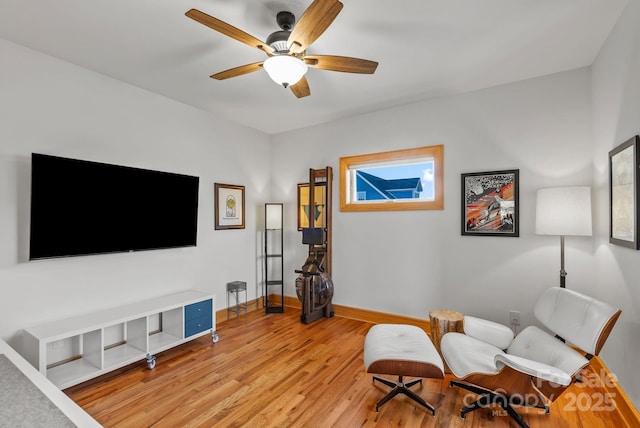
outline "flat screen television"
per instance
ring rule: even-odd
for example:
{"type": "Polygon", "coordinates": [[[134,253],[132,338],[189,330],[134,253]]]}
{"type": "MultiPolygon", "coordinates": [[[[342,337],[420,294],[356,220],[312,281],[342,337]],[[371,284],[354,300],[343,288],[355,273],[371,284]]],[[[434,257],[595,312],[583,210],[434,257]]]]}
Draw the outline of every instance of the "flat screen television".
{"type": "Polygon", "coordinates": [[[34,153],[32,157],[31,187],[30,260],[49,258],[156,249],[195,246],[197,235],[199,177],[66,158],[34,153]]]}

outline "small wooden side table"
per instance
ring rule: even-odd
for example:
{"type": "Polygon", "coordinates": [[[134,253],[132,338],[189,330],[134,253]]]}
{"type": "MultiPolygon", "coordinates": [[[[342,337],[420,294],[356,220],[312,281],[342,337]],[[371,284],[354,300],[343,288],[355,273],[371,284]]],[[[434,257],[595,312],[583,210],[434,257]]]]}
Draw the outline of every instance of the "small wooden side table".
{"type": "MultiPolygon", "coordinates": [[[[431,339],[441,357],[442,357],[440,346],[441,339],[447,332],[464,332],[463,323],[463,314],[459,312],[451,310],[434,310],[429,312],[431,339]]],[[[449,368],[443,358],[445,373],[451,373],[449,368]]]]}

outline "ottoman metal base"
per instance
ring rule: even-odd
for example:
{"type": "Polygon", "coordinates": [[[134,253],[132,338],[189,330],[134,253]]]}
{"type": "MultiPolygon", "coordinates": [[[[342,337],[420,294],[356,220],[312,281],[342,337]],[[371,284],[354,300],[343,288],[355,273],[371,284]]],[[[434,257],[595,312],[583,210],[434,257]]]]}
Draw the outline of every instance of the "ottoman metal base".
{"type": "Polygon", "coordinates": [[[435,410],[433,406],[428,403],[418,395],[409,389],[412,386],[416,384],[422,384],[422,378],[416,379],[406,383],[403,382],[403,376],[399,376],[398,382],[393,382],[377,376],[373,376],[373,381],[378,381],[388,386],[394,388],[376,404],[376,412],[378,412],[380,407],[398,394],[404,394],[432,412],[435,417],[435,410]]]}

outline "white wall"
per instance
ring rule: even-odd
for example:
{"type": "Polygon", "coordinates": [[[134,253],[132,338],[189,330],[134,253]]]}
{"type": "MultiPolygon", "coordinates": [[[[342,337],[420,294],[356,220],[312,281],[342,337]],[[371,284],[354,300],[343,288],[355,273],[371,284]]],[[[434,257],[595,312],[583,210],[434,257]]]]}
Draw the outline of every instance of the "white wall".
{"type": "MultiPolygon", "coordinates": [[[[294,184],[309,180],[296,164],[320,169],[326,165],[334,167],[334,252],[333,257],[334,303],[424,318],[430,309],[447,308],[509,324],[508,310],[521,310],[523,326],[533,323],[532,305],[542,290],[559,282],[559,238],[534,235],[535,192],[537,188],[565,185],[594,185],[595,238],[566,237],[567,287],[593,295],[622,308],[624,312],[601,356],[635,403],[639,403],[640,379],[638,319],[639,289],[635,280],[640,272],[639,253],[608,244],[607,179],[606,173],[607,151],[640,130],[640,41],[633,23],[638,21],[639,9],[634,2],[594,67],[594,107],[592,112],[590,69],[581,69],[451,97],[427,101],[307,129],[274,136],[274,196],[287,203],[289,254],[285,271],[291,272],[303,263],[306,250],[296,229],[294,184]],[[445,145],[445,211],[429,211],[342,213],[338,211],[338,163],[339,157],[435,144],[445,145]],[[503,169],[520,169],[520,238],[460,236],[460,173],[503,169]]],[[[293,274],[289,275],[286,294],[293,295],[293,274]]]]}
{"type": "Polygon", "coordinates": [[[109,78],[41,54],[0,39],[0,56],[3,60],[0,69],[0,224],[0,337],[19,347],[21,329],[53,319],[74,315],[190,288],[216,293],[218,308],[226,307],[225,283],[235,280],[248,281],[249,299],[256,297],[255,285],[259,279],[256,257],[260,250],[261,208],[270,194],[269,136],[223,121],[201,111],[109,78]],[[34,152],[200,176],[198,242],[196,247],[28,262],[30,171],[30,156],[34,152]],[[214,181],[246,186],[246,230],[214,230],[214,181]]]}
{"type": "MultiPolygon", "coordinates": [[[[640,33],[636,24],[640,17],[639,0],[633,1],[593,66],[593,83],[591,68],[575,70],[465,94],[417,103],[312,128],[280,134],[274,137],[274,196],[287,204],[289,254],[285,271],[291,272],[303,263],[306,251],[296,230],[294,183],[309,181],[296,165],[318,168],[328,165],[334,167],[334,252],[333,257],[334,303],[417,317],[426,318],[430,309],[447,308],[509,324],[508,311],[519,309],[523,326],[534,323],[533,304],[543,289],[559,283],[559,237],[534,235],[535,193],[537,188],[567,185],[593,185],[595,237],[566,237],[567,287],[595,296],[623,309],[623,314],[601,355],[634,403],[640,403],[640,347],[639,320],[640,290],[637,279],[640,273],[640,253],[608,244],[607,152],[640,130],[640,33]],[[445,145],[445,211],[339,213],[337,163],[341,157],[436,144],[445,145]],[[503,169],[520,169],[520,238],[477,237],[461,236],[460,173],[503,169]]],[[[293,273],[289,278],[286,294],[293,295],[293,273]]]]}
{"type": "MultiPolygon", "coordinates": [[[[559,283],[559,238],[534,235],[534,209],[536,188],[557,185],[590,185],[592,170],[590,90],[590,73],[587,68],[475,92],[418,103],[274,136],[274,196],[286,203],[289,249],[285,271],[289,273],[286,294],[293,295],[294,270],[304,263],[306,248],[300,244],[300,233],[296,231],[294,183],[308,181],[307,170],[302,168],[332,166],[334,170],[333,277],[335,288],[334,303],[409,316],[426,318],[430,309],[450,308],[508,323],[509,310],[521,310],[523,324],[533,322],[532,303],[543,289],[559,283]],[[339,212],[338,165],[339,157],[430,145],[443,144],[445,148],[445,210],[439,211],[339,212]],[[520,169],[520,238],[461,236],[461,173],[520,169]]],[[[592,247],[590,238],[567,238],[568,285],[579,290],[593,281],[592,247]]]]}
{"type": "Polygon", "coordinates": [[[618,376],[621,383],[636,405],[640,403],[640,296],[640,252],[608,243],[609,227],[608,152],[631,137],[640,133],[640,30],[637,25],[640,20],[640,0],[631,0],[618,23],[596,59],[592,68],[593,98],[594,172],[595,201],[594,205],[595,225],[594,231],[595,261],[597,276],[593,293],[622,307],[623,314],[611,337],[611,342],[603,349],[603,357],[609,366],[618,376]]]}

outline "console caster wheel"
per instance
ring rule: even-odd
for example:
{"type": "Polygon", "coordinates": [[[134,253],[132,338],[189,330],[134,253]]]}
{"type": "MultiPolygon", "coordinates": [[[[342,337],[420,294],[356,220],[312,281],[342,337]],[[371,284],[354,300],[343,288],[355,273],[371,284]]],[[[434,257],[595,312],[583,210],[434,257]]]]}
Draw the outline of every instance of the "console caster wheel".
{"type": "Polygon", "coordinates": [[[216,332],[212,332],[211,334],[212,338],[212,341],[214,344],[219,342],[220,339],[218,334],[216,332]]]}
{"type": "Polygon", "coordinates": [[[153,356],[148,354],[146,358],[147,360],[148,368],[150,369],[154,369],[156,365],[156,358],[153,356]]]}

